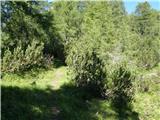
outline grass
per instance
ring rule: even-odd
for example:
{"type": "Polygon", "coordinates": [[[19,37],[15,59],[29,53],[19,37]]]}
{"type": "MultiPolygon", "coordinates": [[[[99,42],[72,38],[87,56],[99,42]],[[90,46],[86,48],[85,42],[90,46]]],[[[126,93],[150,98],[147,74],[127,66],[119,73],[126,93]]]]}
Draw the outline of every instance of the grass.
{"type": "MultiPolygon", "coordinates": [[[[44,120],[48,120],[53,119],[51,118],[54,117],[52,110],[52,106],[53,108],[55,103],[54,92],[55,88],[52,85],[54,81],[55,73],[56,70],[54,69],[47,70],[47,71],[43,69],[37,69],[39,70],[34,70],[19,75],[17,74],[5,74],[2,79],[1,85],[2,95],[2,111],[1,116],[2,114],[2,120],[44,120]]],[[[57,83],[58,83],[57,86],[61,86],[60,85],[62,81],[64,84],[66,81],[66,77],[65,73],[66,69],[65,67],[62,67],[58,69],[59,71],[64,73],[63,78],[61,78],[61,82],[57,83]]]]}
{"type": "Polygon", "coordinates": [[[160,85],[160,64],[159,66],[149,71],[145,71],[143,75],[143,78],[140,83],[138,82],[141,86],[141,89],[138,89],[135,94],[135,101],[133,102],[135,110],[136,111],[139,113],[139,118],[142,120],[158,120],[160,117],[160,85]]]}
{"type": "MultiPolygon", "coordinates": [[[[154,82],[148,87],[151,88],[147,91],[143,91],[137,90],[135,95],[135,99],[133,102],[133,108],[125,108],[117,107],[113,106],[112,101],[103,100],[94,96],[87,92],[85,88],[78,88],[71,84],[70,80],[67,75],[67,67],[62,66],[48,70],[41,69],[35,70],[35,69],[25,73],[19,75],[17,74],[5,74],[2,79],[1,85],[2,95],[2,103],[1,108],[2,106],[1,119],[4,120],[158,120],[160,117],[160,112],[159,108],[160,104],[160,99],[158,98],[159,90],[160,86],[154,82]]],[[[158,76],[150,76],[145,80],[154,81],[159,81],[159,73],[158,76]]],[[[156,72],[160,71],[157,69],[153,71],[156,72]]],[[[146,76],[149,73],[145,73],[146,76]]]]}

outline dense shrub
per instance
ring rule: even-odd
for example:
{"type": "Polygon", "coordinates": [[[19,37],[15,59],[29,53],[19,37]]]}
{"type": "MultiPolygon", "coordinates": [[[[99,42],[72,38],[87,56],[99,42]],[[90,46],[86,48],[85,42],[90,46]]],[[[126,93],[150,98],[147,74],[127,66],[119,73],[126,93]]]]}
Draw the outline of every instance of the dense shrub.
{"type": "Polygon", "coordinates": [[[106,76],[105,70],[104,63],[97,53],[96,49],[92,48],[85,49],[85,47],[82,51],[82,48],[80,51],[75,48],[73,49],[75,50],[70,51],[70,53],[67,59],[67,62],[70,67],[73,71],[74,75],[73,79],[76,85],[79,86],[86,86],[91,87],[91,89],[96,91],[99,92],[100,92],[103,85],[102,83],[106,76]]]}
{"type": "Polygon", "coordinates": [[[52,62],[52,54],[64,61],[67,58],[66,62],[70,67],[74,74],[74,81],[77,86],[92,86],[91,89],[95,89],[100,92],[101,95],[113,97],[111,98],[126,97],[129,101],[132,97],[132,80],[134,80],[133,74],[127,66],[121,62],[122,59],[126,59],[128,63],[133,63],[140,68],[151,68],[158,64],[160,60],[160,53],[159,48],[160,44],[159,39],[160,35],[158,31],[159,29],[159,12],[151,9],[150,5],[146,2],[139,4],[136,9],[135,14],[131,15],[127,15],[122,1],[81,2],[80,1],[74,2],[68,1],[54,2],[54,4],[44,5],[45,3],[38,1],[29,1],[23,2],[7,1],[2,3],[2,48],[2,71],[7,72],[12,72],[26,70],[34,66],[45,66],[49,67],[52,62]]]}
{"type": "Polygon", "coordinates": [[[134,93],[133,84],[135,77],[134,73],[128,69],[126,65],[122,63],[123,64],[118,65],[118,67],[116,67],[116,68],[113,72],[111,76],[112,82],[111,88],[112,92],[112,96],[111,96],[115,105],[127,106],[128,102],[129,104],[130,102],[133,98],[134,93]]]}
{"type": "Polygon", "coordinates": [[[159,50],[158,48],[160,47],[158,42],[154,41],[150,39],[148,39],[142,38],[144,39],[140,41],[139,44],[138,46],[137,44],[138,49],[136,55],[137,53],[136,59],[137,57],[137,65],[142,68],[148,69],[152,68],[160,62],[160,55],[159,50]]]}
{"type": "Polygon", "coordinates": [[[44,66],[48,67],[51,62],[52,58],[47,57],[49,56],[53,56],[54,47],[52,43],[53,43],[53,31],[51,23],[52,19],[52,15],[46,9],[48,5],[45,1],[4,1],[3,0],[1,9],[2,13],[1,20],[2,18],[2,45],[1,43],[2,51],[2,71],[7,72],[23,71],[29,69],[30,67],[37,66],[44,66]]]}
{"type": "Polygon", "coordinates": [[[9,72],[22,71],[27,69],[36,65],[36,66],[40,66],[42,65],[43,53],[43,45],[42,43],[38,43],[34,41],[33,41],[30,46],[29,44],[26,50],[23,50],[20,44],[18,47],[14,48],[14,50],[12,53],[8,48],[4,53],[4,55],[2,59],[2,71],[5,72],[9,72]]]}
{"type": "Polygon", "coordinates": [[[134,73],[134,65],[132,65],[130,61],[129,63],[122,53],[116,54],[110,52],[109,54],[113,54],[110,58],[109,55],[103,53],[104,51],[102,52],[101,48],[104,48],[104,44],[100,44],[99,42],[99,45],[93,43],[81,41],[81,44],[77,43],[70,51],[66,61],[72,71],[74,83],[78,86],[94,86],[89,89],[93,90],[97,90],[97,91],[101,96],[115,99],[129,100],[128,101],[132,99],[133,95],[133,89],[134,73]],[[83,46],[83,49],[81,49],[81,46],[83,46]],[[124,62],[124,58],[126,62],[124,62]]]}
{"type": "Polygon", "coordinates": [[[133,31],[137,33],[141,39],[141,40],[136,41],[137,45],[137,52],[135,57],[137,60],[137,65],[142,68],[148,69],[152,68],[157,65],[160,61],[160,54],[159,50],[160,46],[160,36],[159,32],[160,28],[159,23],[159,15],[156,13],[160,13],[159,12],[151,8],[150,4],[147,2],[143,2],[145,3],[139,3],[136,8],[133,18],[131,19],[133,23],[131,26],[132,26],[133,31]]]}

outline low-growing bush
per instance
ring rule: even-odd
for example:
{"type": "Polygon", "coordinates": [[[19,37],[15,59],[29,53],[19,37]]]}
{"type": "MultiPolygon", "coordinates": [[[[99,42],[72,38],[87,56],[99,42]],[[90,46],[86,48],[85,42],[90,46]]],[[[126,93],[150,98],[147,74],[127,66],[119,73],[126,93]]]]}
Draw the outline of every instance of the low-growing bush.
{"type": "Polygon", "coordinates": [[[4,53],[4,55],[2,59],[2,72],[14,72],[26,70],[31,67],[36,66],[40,66],[42,65],[43,53],[43,45],[42,43],[38,43],[33,41],[30,46],[29,44],[26,50],[23,50],[21,46],[22,45],[20,45],[13,50],[13,52],[11,52],[8,48],[4,53]]]}
{"type": "Polygon", "coordinates": [[[102,56],[98,49],[94,48],[96,47],[90,46],[85,48],[85,44],[82,50],[77,44],[70,52],[70,53],[67,58],[67,63],[71,69],[74,76],[73,79],[76,85],[79,86],[89,86],[89,87],[92,92],[96,90],[95,94],[97,94],[97,93],[101,96],[106,98],[120,99],[124,101],[131,101],[131,100],[133,96],[133,89],[134,73],[129,69],[130,65],[126,63],[128,62],[121,62],[121,60],[117,61],[117,63],[113,62],[108,56],[108,62],[107,60],[107,56],[102,56]]]}
{"type": "Polygon", "coordinates": [[[112,89],[111,87],[112,93],[112,99],[115,105],[128,106],[128,102],[129,104],[133,98],[134,93],[133,84],[135,77],[134,73],[127,68],[126,65],[124,65],[123,63],[117,67],[113,72],[112,77],[111,75],[112,81],[112,89]]]}
{"type": "Polygon", "coordinates": [[[154,67],[154,66],[158,65],[158,64],[160,61],[160,54],[159,49],[160,45],[156,40],[148,39],[144,38],[144,40],[140,40],[142,41],[136,46],[138,46],[137,49],[136,57],[137,61],[137,66],[141,67],[139,68],[150,69],[154,67]]]}
{"type": "Polygon", "coordinates": [[[74,74],[74,80],[76,85],[79,86],[87,86],[92,88],[90,89],[97,91],[95,92],[100,92],[103,85],[102,83],[106,76],[104,64],[100,57],[99,57],[97,52],[95,52],[97,51],[93,49],[90,51],[91,50],[82,51],[77,54],[75,50],[69,57],[71,57],[69,65],[72,69],[74,74]]]}

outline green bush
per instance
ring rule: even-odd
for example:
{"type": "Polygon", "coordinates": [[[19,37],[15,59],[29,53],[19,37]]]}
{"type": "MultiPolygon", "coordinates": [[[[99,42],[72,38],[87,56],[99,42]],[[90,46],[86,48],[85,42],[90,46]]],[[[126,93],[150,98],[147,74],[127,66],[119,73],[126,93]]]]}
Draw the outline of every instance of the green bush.
{"type": "Polygon", "coordinates": [[[84,86],[91,87],[91,89],[96,90],[94,91],[100,92],[103,85],[102,83],[106,76],[105,67],[103,66],[105,66],[104,62],[103,62],[95,48],[89,47],[87,47],[83,49],[80,48],[80,46],[78,47],[76,47],[71,50],[70,53],[67,58],[67,63],[73,71],[74,75],[73,79],[76,85],[79,86],[84,86]]]}
{"type": "Polygon", "coordinates": [[[128,68],[125,64],[121,63],[121,64],[117,66],[115,70],[113,72],[111,76],[112,82],[111,88],[112,92],[112,96],[111,97],[115,105],[118,105],[127,106],[133,98],[134,92],[133,85],[135,77],[134,73],[129,69],[128,68]]]}
{"type": "Polygon", "coordinates": [[[4,53],[4,55],[2,59],[2,72],[11,72],[22,71],[34,66],[41,66],[42,64],[43,54],[42,49],[43,51],[43,44],[41,43],[35,42],[33,41],[30,46],[29,44],[26,50],[23,50],[21,46],[22,45],[20,45],[13,50],[13,52],[11,52],[8,48],[4,53]]]}
{"type": "MultiPolygon", "coordinates": [[[[122,62],[125,61],[120,59],[117,61],[112,60],[112,58],[107,57],[107,54],[103,55],[105,54],[99,51],[102,51],[95,45],[91,43],[87,44],[87,42],[81,42],[81,44],[77,44],[71,49],[67,58],[67,63],[71,69],[73,73],[74,77],[73,78],[74,81],[77,86],[89,86],[92,91],[96,90],[100,96],[111,98],[114,98],[122,96],[126,97],[127,100],[130,100],[132,97],[133,89],[134,73],[129,69],[134,69],[132,65],[133,64],[126,64],[130,62],[122,62]],[[83,49],[81,49],[82,44],[83,45],[83,49]]],[[[120,56],[115,56],[116,58],[121,56],[122,59],[124,57],[121,53],[120,56]]]]}
{"type": "Polygon", "coordinates": [[[142,38],[145,40],[141,40],[141,42],[137,45],[138,47],[136,58],[137,58],[137,65],[142,68],[148,69],[152,68],[160,62],[160,55],[158,47],[159,49],[159,43],[156,41],[148,39],[142,38]]]}

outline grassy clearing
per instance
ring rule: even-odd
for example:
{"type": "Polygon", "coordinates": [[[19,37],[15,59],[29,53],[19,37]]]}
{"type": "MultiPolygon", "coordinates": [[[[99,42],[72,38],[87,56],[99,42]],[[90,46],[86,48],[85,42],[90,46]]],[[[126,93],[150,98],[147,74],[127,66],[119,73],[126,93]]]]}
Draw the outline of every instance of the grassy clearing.
{"type": "Polygon", "coordinates": [[[138,82],[141,86],[141,88],[136,91],[135,96],[135,100],[133,104],[134,106],[135,112],[136,110],[139,114],[139,116],[140,120],[159,120],[160,116],[160,84],[160,64],[159,66],[150,71],[144,72],[142,82],[138,82]]]}
{"type": "Polygon", "coordinates": [[[43,69],[34,70],[19,75],[17,74],[5,74],[2,79],[1,85],[2,93],[2,120],[32,120],[45,120],[45,119],[49,120],[54,118],[53,112],[52,111],[52,107],[54,107],[55,98],[54,97],[53,91],[55,88],[51,85],[54,81],[55,73],[55,71],[59,71],[64,73],[62,79],[61,77],[61,82],[59,82],[57,82],[57,86],[61,86],[60,85],[62,81],[64,84],[66,81],[66,75],[65,73],[66,69],[65,67],[61,67],[57,69],[59,70],[53,69],[47,70],[47,71],[43,69]]]}
{"type": "Polygon", "coordinates": [[[83,88],[78,88],[72,85],[69,80],[67,74],[67,67],[60,67],[47,70],[39,69],[24,73],[19,75],[15,74],[7,74],[3,76],[1,84],[2,92],[2,120],[65,120],[125,120],[158,120],[160,117],[160,112],[159,108],[160,104],[160,100],[158,96],[160,93],[159,91],[160,85],[156,83],[159,81],[159,67],[152,71],[152,73],[154,72],[153,76],[149,75],[151,73],[145,73],[145,76],[150,76],[145,78],[145,81],[149,80],[154,82],[150,82],[148,91],[141,91],[137,90],[135,95],[135,99],[133,103],[133,108],[128,109],[126,108],[117,108],[113,107],[111,101],[108,101],[97,98],[90,94],[83,88]],[[155,74],[158,76],[154,76],[155,74]]]}

